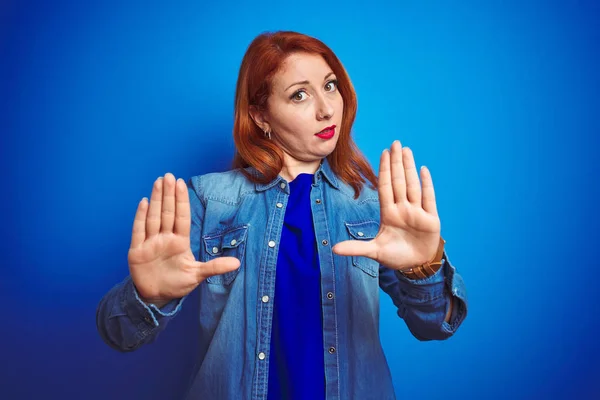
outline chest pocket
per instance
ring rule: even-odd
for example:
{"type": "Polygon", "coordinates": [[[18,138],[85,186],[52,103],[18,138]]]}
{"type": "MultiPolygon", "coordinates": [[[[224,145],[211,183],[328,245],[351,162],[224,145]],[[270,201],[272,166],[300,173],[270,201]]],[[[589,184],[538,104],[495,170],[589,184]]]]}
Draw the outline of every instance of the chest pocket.
{"type": "MultiPolygon", "coordinates": [[[[379,230],[379,224],[375,221],[367,221],[363,222],[353,223],[345,222],[346,228],[351,239],[365,241],[371,240],[375,238],[379,230]]],[[[353,265],[369,275],[373,277],[377,277],[379,272],[379,263],[371,258],[360,256],[352,256],[352,261],[353,265]]]]}
{"type": "Polygon", "coordinates": [[[242,226],[240,227],[234,227],[220,233],[204,235],[203,238],[205,255],[204,259],[206,262],[219,257],[234,257],[240,259],[240,267],[233,271],[228,272],[224,274],[209,277],[205,280],[210,284],[230,285],[244,265],[244,257],[247,238],[248,226],[242,226]]]}

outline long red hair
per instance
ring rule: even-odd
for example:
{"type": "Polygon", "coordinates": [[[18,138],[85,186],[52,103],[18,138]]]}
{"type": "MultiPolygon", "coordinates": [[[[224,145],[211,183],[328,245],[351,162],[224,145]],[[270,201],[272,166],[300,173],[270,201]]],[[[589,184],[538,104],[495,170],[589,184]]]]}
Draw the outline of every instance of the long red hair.
{"type": "Polygon", "coordinates": [[[233,168],[240,168],[247,178],[256,183],[268,183],[277,177],[283,167],[283,154],[281,149],[272,141],[265,137],[263,131],[255,124],[250,115],[250,105],[265,111],[271,88],[272,77],[280,70],[285,59],[292,53],[303,52],[321,55],[332,69],[338,80],[338,89],[344,101],[342,121],[340,129],[340,135],[335,149],[327,158],[334,173],[354,189],[356,199],[367,179],[374,188],[377,184],[377,179],[370,165],[351,137],[351,129],[356,116],[357,100],[353,86],[345,69],[331,49],[318,39],[299,33],[288,31],[281,31],[272,33],[263,33],[256,37],[249,46],[242,60],[237,83],[235,101],[234,128],[233,132],[236,151],[233,162],[233,168]],[[258,177],[243,169],[251,166],[263,175],[258,177]]]}

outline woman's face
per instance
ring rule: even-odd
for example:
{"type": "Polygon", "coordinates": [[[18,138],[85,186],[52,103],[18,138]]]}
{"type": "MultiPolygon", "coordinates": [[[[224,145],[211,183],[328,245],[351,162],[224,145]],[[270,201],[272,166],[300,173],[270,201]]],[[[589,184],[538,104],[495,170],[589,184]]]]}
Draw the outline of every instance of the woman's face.
{"type": "Polygon", "coordinates": [[[286,154],[287,161],[312,162],[320,160],[332,153],[336,145],[341,127],[343,108],[343,99],[337,88],[337,78],[325,60],[319,55],[304,53],[294,53],[287,57],[281,70],[273,77],[272,90],[267,102],[267,111],[259,115],[253,116],[255,120],[263,130],[271,130],[272,138],[286,154]]]}

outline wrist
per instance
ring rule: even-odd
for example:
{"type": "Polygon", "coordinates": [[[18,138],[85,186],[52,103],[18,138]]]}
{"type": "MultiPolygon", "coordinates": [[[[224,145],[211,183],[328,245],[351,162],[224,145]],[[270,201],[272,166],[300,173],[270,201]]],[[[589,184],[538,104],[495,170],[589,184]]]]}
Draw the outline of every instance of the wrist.
{"type": "Polygon", "coordinates": [[[410,268],[399,271],[406,277],[414,280],[427,278],[433,275],[439,271],[443,264],[443,258],[445,241],[440,235],[440,239],[436,253],[432,260],[423,264],[410,268]]]}
{"type": "Polygon", "coordinates": [[[169,302],[173,300],[174,299],[156,298],[151,298],[143,296],[142,294],[135,284],[136,283],[133,283],[133,287],[136,294],[136,297],[142,302],[148,306],[152,304],[153,305],[160,309],[161,308],[168,304],[169,302]]]}
{"type": "Polygon", "coordinates": [[[173,300],[169,299],[148,299],[141,297],[140,296],[140,300],[142,300],[148,306],[152,304],[153,305],[160,309],[161,308],[168,304],[168,303],[173,300]]]}

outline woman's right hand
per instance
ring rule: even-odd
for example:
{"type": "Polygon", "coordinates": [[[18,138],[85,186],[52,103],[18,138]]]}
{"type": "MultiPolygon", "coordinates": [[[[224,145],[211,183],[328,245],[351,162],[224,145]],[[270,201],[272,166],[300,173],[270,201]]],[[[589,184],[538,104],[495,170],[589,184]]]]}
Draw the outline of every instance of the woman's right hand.
{"type": "Polygon", "coordinates": [[[232,271],[240,266],[240,261],[233,257],[221,257],[205,263],[196,261],[190,247],[190,236],[191,222],[190,205],[187,186],[182,179],[176,180],[172,174],[168,173],[163,177],[158,178],[154,183],[149,205],[146,198],[142,199],[136,212],[128,258],[130,273],[134,284],[143,301],[161,307],[172,300],[186,296],[207,277],[232,271]]]}

